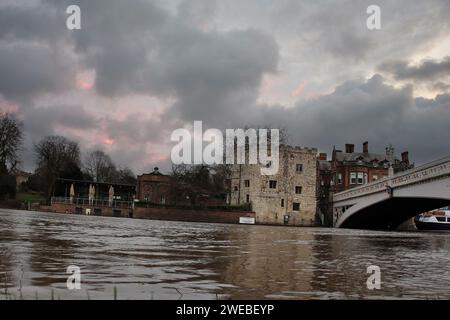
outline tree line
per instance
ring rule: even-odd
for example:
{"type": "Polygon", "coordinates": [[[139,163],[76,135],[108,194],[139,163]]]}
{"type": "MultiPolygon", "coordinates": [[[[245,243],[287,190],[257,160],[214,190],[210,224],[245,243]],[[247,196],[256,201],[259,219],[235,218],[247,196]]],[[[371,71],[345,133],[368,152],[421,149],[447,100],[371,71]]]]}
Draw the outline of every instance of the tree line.
{"type": "MultiPolygon", "coordinates": [[[[136,176],[129,167],[118,167],[103,150],[95,150],[88,152],[82,159],[80,148],[78,143],[62,136],[46,136],[32,147],[36,165],[35,170],[24,185],[25,191],[37,191],[43,194],[49,201],[54,192],[57,179],[87,180],[89,181],[136,185],[136,176]]],[[[16,190],[16,183],[15,176],[19,171],[21,161],[20,156],[23,143],[23,124],[11,114],[0,112],[0,200],[5,197],[14,198],[16,190]]],[[[201,192],[206,190],[213,194],[222,195],[228,192],[231,172],[231,166],[226,164],[218,165],[173,165],[171,174],[174,179],[173,193],[182,193],[177,188],[188,188],[201,192]]],[[[287,143],[288,137],[286,129],[280,129],[280,143],[287,143]]]]}
{"type": "MultiPolygon", "coordinates": [[[[55,135],[45,137],[33,146],[33,152],[36,166],[35,170],[23,186],[24,189],[41,192],[48,201],[53,194],[56,182],[59,178],[125,184],[136,184],[136,176],[130,168],[117,166],[103,150],[94,150],[89,152],[82,158],[79,144],[65,137],[55,135]]],[[[11,114],[5,113],[0,113],[0,198],[15,198],[16,188],[16,181],[15,176],[19,171],[21,160],[21,153],[23,146],[23,124],[11,114]]]]}

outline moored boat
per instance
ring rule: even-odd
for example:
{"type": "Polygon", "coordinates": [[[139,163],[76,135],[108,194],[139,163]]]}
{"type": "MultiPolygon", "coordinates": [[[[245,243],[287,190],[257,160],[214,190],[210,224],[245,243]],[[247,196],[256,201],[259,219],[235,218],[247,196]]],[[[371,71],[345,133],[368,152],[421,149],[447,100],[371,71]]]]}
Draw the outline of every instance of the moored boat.
{"type": "Polygon", "coordinates": [[[450,230],[450,206],[436,210],[430,211],[417,216],[415,219],[415,223],[418,230],[450,230]]]}

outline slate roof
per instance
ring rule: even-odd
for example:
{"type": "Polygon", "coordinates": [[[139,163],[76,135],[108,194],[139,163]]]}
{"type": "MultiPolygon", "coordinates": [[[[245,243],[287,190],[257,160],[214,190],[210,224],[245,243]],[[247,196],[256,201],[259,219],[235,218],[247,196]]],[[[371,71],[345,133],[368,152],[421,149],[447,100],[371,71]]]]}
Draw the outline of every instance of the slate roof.
{"type": "MultiPolygon", "coordinates": [[[[366,162],[389,162],[389,160],[386,154],[364,153],[360,152],[350,153],[340,152],[336,152],[335,156],[337,161],[341,162],[345,161],[350,162],[355,162],[360,160],[366,162]]],[[[395,159],[396,160],[400,161],[396,156],[395,159]]]]}

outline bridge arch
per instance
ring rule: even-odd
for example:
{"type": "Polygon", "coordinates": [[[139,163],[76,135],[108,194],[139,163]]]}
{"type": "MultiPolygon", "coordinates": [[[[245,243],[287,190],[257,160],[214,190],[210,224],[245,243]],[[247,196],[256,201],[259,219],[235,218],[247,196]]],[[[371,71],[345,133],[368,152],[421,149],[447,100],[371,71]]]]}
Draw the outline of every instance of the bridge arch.
{"type": "Polygon", "coordinates": [[[333,198],[333,208],[335,215],[335,227],[385,230],[397,228],[403,222],[421,213],[431,210],[450,205],[450,156],[408,171],[389,177],[377,182],[335,194],[333,198]]]}
{"type": "Polygon", "coordinates": [[[356,205],[348,209],[338,220],[336,227],[344,228],[372,229],[377,230],[394,230],[401,224],[411,218],[421,213],[431,210],[450,205],[450,199],[432,198],[404,197],[393,197],[363,206],[356,205]]]}

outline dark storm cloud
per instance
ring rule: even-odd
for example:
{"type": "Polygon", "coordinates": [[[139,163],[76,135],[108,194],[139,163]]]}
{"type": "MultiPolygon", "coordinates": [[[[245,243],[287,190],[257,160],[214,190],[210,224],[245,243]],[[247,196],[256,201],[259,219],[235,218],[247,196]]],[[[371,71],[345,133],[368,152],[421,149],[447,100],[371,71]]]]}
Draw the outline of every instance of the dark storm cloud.
{"type": "Polygon", "coordinates": [[[39,137],[55,134],[55,129],[58,127],[63,127],[72,129],[85,130],[93,129],[99,124],[99,119],[93,116],[81,106],[77,105],[54,105],[52,106],[29,108],[24,111],[23,116],[23,120],[27,126],[27,130],[32,136],[39,137]]]}
{"type": "MultiPolygon", "coordinates": [[[[137,143],[139,146],[149,142],[157,142],[167,137],[168,133],[165,131],[164,126],[160,121],[156,120],[146,119],[145,114],[132,114],[121,120],[117,120],[113,118],[103,119],[106,127],[105,130],[109,137],[114,140],[119,142],[123,139],[124,144],[128,144],[137,143]]],[[[165,123],[168,127],[171,124],[165,123]]]]}
{"type": "MultiPolygon", "coordinates": [[[[97,127],[100,120],[92,115],[80,105],[51,105],[49,106],[41,106],[37,107],[31,106],[24,106],[20,115],[20,120],[24,123],[25,133],[24,145],[22,158],[24,167],[28,170],[34,167],[35,162],[34,145],[43,137],[51,135],[58,135],[61,129],[72,129],[78,131],[91,130],[97,127]]],[[[78,142],[77,137],[69,135],[67,137],[78,142]]]]}
{"type": "Polygon", "coordinates": [[[219,0],[189,0],[180,2],[177,8],[177,15],[180,20],[184,23],[189,26],[195,26],[201,28],[208,26],[211,18],[217,13],[219,4],[219,0]]]}
{"type": "Polygon", "coordinates": [[[399,151],[410,150],[413,159],[420,163],[447,155],[450,150],[450,141],[448,137],[448,128],[450,120],[450,95],[441,95],[433,99],[414,99],[411,86],[397,89],[384,83],[382,76],[376,75],[369,80],[349,81],[337,87],[333,93],[297,105],[293,108],[274,107],[262,109],[255,109],[252,114],[254,123],[263,123],[264,119],[269,119],[273,125],[288,128],[291,143],[306,146],[315,146],[329,153],[333,143],[339,150],[346,143],[362,144],[366,140],[370,141],[371,150],[383,152],[384,148],[391,142],[399,151]]]}
{"type": "Polygon", "coordinates": [[[358,61],[365,58],[372,48],[376,43],[373,34],[368,33],[366,25],[366,9],[368,5],[365,1],[342,1],[331,4],[327,9],[323,10],[318,5],[306,16],[302,16],[297,23],[297,32],[300,39],[306,43],[314,43],[314,50],[333,58],[346,61],[358,61]]]}
{"type": "Polygon", "coordinates": [[[20,100],[38,93],[62,92],[74,84],[74,72],[70,63],[61,51],[43,44],[32,42],[15,42],[9,43],[4,40],[0,40],[0,93],[9,99],[20,100]]]}
{"type": "Polygon", "coordinates": [[[433,0],[412,6],[407,2],[380,1],[383,19],[381,31],[369,32],[366,27],[366,9],[370,1],[339,1],[333,2],[265,1],[228,2],[199,0],[176,2],[170,9],[163,1],[137,0],[130,2],[115,0],[42,0],[33,6],[16,4],[0,6],[0,94],[12,101],[18,101],[27,132],[35,139],[54,132],[57,127],[86,131],[100,128],[107,138],[115,140],[113,154],[122,161],[137,164],[143,162],[141,148],[148,143],[167,142],[171,130],[196,120],[203,120],[205,126],[217,128],[270,125],[288,128],[293,144],[315,146],[329,152],[333,144],[370,140],[371,148],[382,150],[389,141],[401,149],[409,149],[417,161],[430,160],[450,149],[445,133],[449,120],[448,96],[442,95],[432,99],[414,99],[412,86],[397,89],[386,84],[380,75],[365,79],[381,63],[380,72],[400,80],[430,80],[432,86],[444,88],[447,84],[439,77],[448,75],[450,59],[427,61],[417,67],[398,61],[399,57],[405,59],[434,43],[449,30],[447,13],[448,1],[433,0]],[[126,114],[119,119],[102,104],[103,116],[90,110],[55,106],[42,108],[42,101],[33,98],[47,94],[58,96],[75,89],[75,75],[82,70],[95,70],[94,90],[85,93],[105,102],[135,94],[173,101],[158,119],[146,119],[144,109],[135,115],[126,114]],[[308,85],[314,81],[317,99],[303,99],[293,106],[267,106],[258,101],[262,78],[267,75],[288,77],[280,86],[305,80],[308,85]],[[65,27],[65,9],[70,4],[79,4],[82,11],[82,30],[68,31],[65,27]]]}
{"type": "Polygon", "coordinates": [[[201,119],[215,125],[233,122],[245,116],[245,107],[251,105],[256,99],[262,76],[266,73],[276,73],[278,58],[278,48],[273,38],[254,30],[248,30],[201,36],[186,46],[183,55],[173,55],[163,60],[164,67],[167,83],[173,87],[179,100],[169,112],[174,112],[184,119],[189,120],[201,119]]]}
{"type": "Polygon", "coordinates": [[[439,82],[432,84],[432,86],[431,88],[440,92],[445,92],[450,90],[450,83],[445,83],[441,81],[437,81],[439,82]]]}
{"type": "Polygon", "coordinates": [[[87,64],[96,70],[96,86],[99,93],[108,96],[113,96],[131,92],[146,93],[161,97],[174,96],[178,101],[170,111],[186,120],[202,118],[206,120],[224,119],[224,115],[233,115],[254,100],[262,77],[266,72],[276,72],[278,60],[278,48],[274,38],[256,30],[240,30],[224,32],[214,31],[208,32],[185,24],[193,19],[196,25],[207,19],[207,14],[215,8],[206,6],[206,14],[194,15],[199,2],[185,2],[180,5],[177,16],[171,15],[148,2],[138,1],[130,12],[129,6],[122,1],[109,1],[106,9],[96,1],[80,1],[80,5],[86,13],[83,19],[85,32],[78,33],[75,38],[76,46],[86,57],[87,64]]]}
{"type": "MultiPolygon", "coordinates": [[[[150,1],[137,0],[130,4],[123,1],[61,1],[43,0],[44,10],[37,7],[1,7],[2,15],[8,18],[1,35],[9,43],[2,48],[0,59],[0,70],[11,77],[1,77],[0,92],[7,98],[17,101],[22,95],[31,96],[43,93],[57,93],[74,87],[75,72],[71,67],[81,67],[95,70],[95,91],[106,97],[114,98],[129,94],[146,94],[164,98],[173,98],[176,102],[164,116],[163,122],[136,119],[116,120],[112,117],[105,117],[103,121],[105,133],[116,140],[138,142],[153,141],[168,129],[168,125],[195,119],[203,119],[211,125],[226,122],[230,123],[242,116],[246,106],[251,105],[256,98],[262,77],[266,72],[276,72],[278,60],[278,47],[273,37],[253,29],[223,31],[202,29],[216,9],[214,2],[210,2],[201,10],[203,1],[181,2],[175,14],[159,7],[150,1]],[[82,12],[82,30],[70,32],[65,27],[65,8],[70,4],[79,4],[82,12]],[[72,46],[75,50],[76,62],[70,57],[64,59],[59,55],[72,46]]],[[[52,133],[57,110],[53,114],[30,103],[22,104],[30,110],[24,115],[32,133],[44,135],[52,133]]],[[[81,122],[76,121],[77,114],[66,116],[73,117],[80,130],[85,130],[81,122]]],[[[70,127],[74,124],[60,121],[70,127]]]]}
{"type": "MultiPolygon", "coordinates": [[[[158,42],[160,37],[161,29],[167,26],[168,12],[159,8],[149,1],[138,0],[131,3],[115,0],[101,1],[75,1],[80,6],[83,16],[81,31],[73,33],[73,38],[76,50],[82,57],[87,66],[96,70],[96,87],[99,93],[106,96],[115,96],[135,92],[141,92],[150,93],[152,79],[147,79],[142,76],[146,69],[151,67],[148,62],[149,57],[158,53],[158,42]]],[[[55,5],[64,7],[73,1],[57,1],[55,5]]]]}
{"type": "Polygon", "coordinates": [[[392,75],[395,79],[400,80],[415,80],[419,81],[430,80],[438,80],[444,76],[450,76],[450,56],[448,56],[440,61],[434,60],[426,60],[422,61],[419,65],[415,66],[411,65],[406,61],[394,61],[386,62],[380,65],[379,68],[380,71],[385,72],[392,75]]]}
{"type": "Polygon", "coordinates": [[[38,1],[32,6],[20,6],[20,2],[14,5],[0,7],[0,39],[11,41],[20,40],[54,41],[67,35],[62,30],[61,26],[65,26],[65,17],[63,8],[57,8],[38,1]]]}

